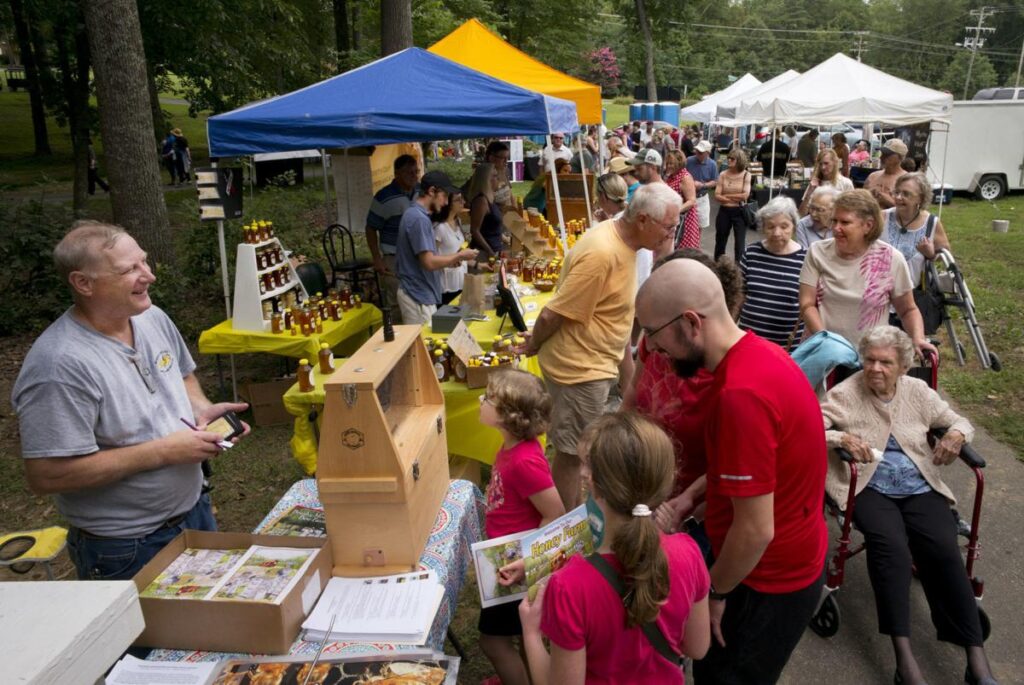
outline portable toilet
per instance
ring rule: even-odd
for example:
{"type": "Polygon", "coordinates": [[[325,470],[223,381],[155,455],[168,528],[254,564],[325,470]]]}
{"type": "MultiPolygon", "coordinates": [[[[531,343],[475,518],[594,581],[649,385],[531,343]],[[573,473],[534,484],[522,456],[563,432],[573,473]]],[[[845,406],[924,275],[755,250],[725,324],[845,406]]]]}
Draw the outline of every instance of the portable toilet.
{"type": "Polygon", "coordinates": [[[629,105],[629,122],[637,121],[643,118],[642,111],[642,103],[633,103],[629,105]]]}
{"type": "Polygon", "coordinates": [[[675,126],[679,126],[679,121],[680,105],[675,102],[668,101],[657,103],[655,107],[656,116],[654,118],[657,120],[666,122],[671,125],[675,126]]]}
{"type": "Polygon", "coordinates": [[[642,110],[641,119],[645,121],[655,119],[655,103],[643,103],[642,110]]]}

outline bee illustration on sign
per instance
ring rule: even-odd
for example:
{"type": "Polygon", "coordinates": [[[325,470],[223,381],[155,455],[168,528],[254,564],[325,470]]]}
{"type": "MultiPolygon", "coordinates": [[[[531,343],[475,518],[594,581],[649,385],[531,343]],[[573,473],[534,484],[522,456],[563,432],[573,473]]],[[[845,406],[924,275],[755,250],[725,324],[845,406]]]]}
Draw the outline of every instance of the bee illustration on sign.
{"type": "Polygon", "coordinates": [[[361,448],[365,445],[365,437],[363,432],[354,428],[349,428],[342,433],[342,444],[346,447],[353,450],[361,448]]]}

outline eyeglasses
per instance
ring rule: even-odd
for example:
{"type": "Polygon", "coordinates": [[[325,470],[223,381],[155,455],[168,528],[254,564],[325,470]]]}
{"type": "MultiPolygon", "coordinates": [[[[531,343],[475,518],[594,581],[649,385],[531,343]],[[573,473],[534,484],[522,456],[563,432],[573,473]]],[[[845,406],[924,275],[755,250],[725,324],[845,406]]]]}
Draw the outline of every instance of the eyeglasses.
{"type": "Polygon", "coordinates": [[[674,220],[668,223],[663,223],[659,221],[655,218],[649,215],[644,214],[645,217],[663,229],[667,231],[676,229],[678,225],[678,221],[674,220]]]}
{"type": "Polygon", "coordinates": [[[809,212],[814,213],[823,213],[831,211],[831,207],[824,207],[814,204],[810,204],[808,208],[809,212]]]}
{"type": "Polygon", "coordinates": [[[485,402],[495,407],[495,403],[485,392],[479,396],[479,401],[481,405],[485,402]]]}
{"type": "Polygon", "coordinates": [[[651,339],[664,329],[685,317],[687,313],[692,313],[701,319],[705,319],[706,316],[698,312],[694,312],[691,310],[686,310],[666,323],[654,329],[649,329],[641,326],[641,331],[649,340],[651,339]]]}
{"type": "Polygon", "coordinates": [[[898,190],[893,191],[892,196],[895,198],[913,198],[917,196],[917,192],[900,190],[896,189],[898,190]]]}

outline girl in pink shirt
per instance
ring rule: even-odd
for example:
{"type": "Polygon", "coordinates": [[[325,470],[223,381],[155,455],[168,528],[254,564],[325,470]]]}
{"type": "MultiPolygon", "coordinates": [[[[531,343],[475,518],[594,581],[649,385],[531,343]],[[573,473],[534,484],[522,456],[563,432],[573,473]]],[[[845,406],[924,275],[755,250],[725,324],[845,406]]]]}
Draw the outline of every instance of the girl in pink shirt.
{"type": "Polygon", "coordinates": [[[620,413],[602,416],[588,428],[580,442],[581,473],[605,519],[604,536],[596,551],[619,573],[627,590],[623,600],[601,573],[584,558],[577,555],[551,577],[532,603],[525,599],[520,608],[524,639],[533,685],[548,685],[684,683],[677,657],[671,660],[656,651],[641,626],[654,621],[676,656],[703,657],[710,644],[708,597],[710,579],[697,544],[687,534],[663,535],[650,514],[666,498],[673,483],[675,463],[672,442],[656,424],[638,414],[620,413]],[[543,636],[551,640],[550,656],[544,647],[543,636]]]}
{"type": "MultiPolygon", "coordinates": [[[[551,400],[540,378],[524,371],[510,370],[495,373],[490,376],[485,393],[481,396],[480,419],[482,424],[497,429],[504,440],[495,460],[486,493],[485,531],[489,539],[538,528],[566,512],[553,482],[549,465],[537,437],[547,429],[551,408],[551,400]]],[[[516,601],[482,609],[478,625],[480,634],[479,645],[494,667],[502,685],[529,685],[526,666],[514,639],[522,634],[516,601]]],[[[499,570],[499,583],[512,584],[523,575],[522,560],[499,570]]]]}

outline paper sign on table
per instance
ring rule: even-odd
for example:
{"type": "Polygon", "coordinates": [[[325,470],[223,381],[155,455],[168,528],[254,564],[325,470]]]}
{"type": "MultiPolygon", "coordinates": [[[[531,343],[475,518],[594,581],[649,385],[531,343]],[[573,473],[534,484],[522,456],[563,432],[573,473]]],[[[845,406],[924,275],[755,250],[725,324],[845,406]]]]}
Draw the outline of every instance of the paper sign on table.
{"type": "Polygon", "coordinates": [[[470,333],[465,321],[459,321],[455,328],[449,335],[447,339],[447,343],[456,356],[464,365],[468,365],[470,358],[482,354],[483,350],[475,339],[470,333]]]}

